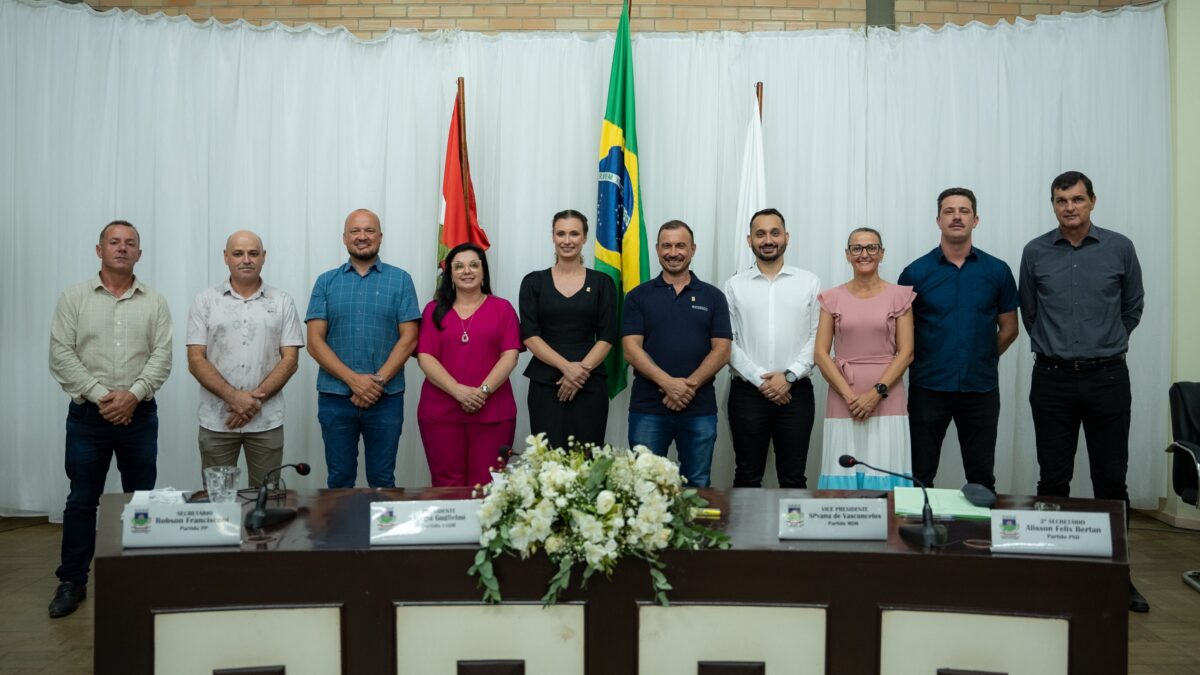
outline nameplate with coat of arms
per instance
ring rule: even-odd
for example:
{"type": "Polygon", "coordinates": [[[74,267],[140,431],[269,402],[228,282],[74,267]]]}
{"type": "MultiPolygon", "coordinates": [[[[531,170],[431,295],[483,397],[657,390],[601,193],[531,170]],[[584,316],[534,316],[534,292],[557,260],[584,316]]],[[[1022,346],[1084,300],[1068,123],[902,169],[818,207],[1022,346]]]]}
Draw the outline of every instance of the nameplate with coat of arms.
{"type": "Polygon", "coordinates": [[[437,500],[433,501],[409,501],[373,502],[370,507],[369,541],[371,546],[386,545],[478,544],[482,533],[477,516],[482,500],[437,500]]]}
{"type": "Polygon", "coordinates": [[[779,539],[825,540],[886,540],[888,535],[887,499],[871,499],[851,498],[845,499],[799,498],[779,500],[779,539]]]}
{"type": "Polygon", "coordinates": [[[242,504],[235,503],[198,503],[194,504],[134,503],[126,504],[122,514],[122,543],[125,548],[236,546],[241,544],[242,504]]]}
{"type": "Polygon", "coordinates": [[[1112,557],[1112,533],[1109,513],[1027,510],[993,510],[991,517],[991,552],[1005,554],[1112,557]]]}

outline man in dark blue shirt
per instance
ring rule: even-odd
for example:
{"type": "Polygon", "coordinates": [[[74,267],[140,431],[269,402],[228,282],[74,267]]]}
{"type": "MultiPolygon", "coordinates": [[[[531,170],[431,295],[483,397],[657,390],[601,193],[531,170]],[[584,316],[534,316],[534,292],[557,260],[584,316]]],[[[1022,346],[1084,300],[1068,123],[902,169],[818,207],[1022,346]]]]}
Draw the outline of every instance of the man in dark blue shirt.
{"type": "Polygon", "coordinates": [[[725,296],[719,289],[698,279],[689,269],[696,247],[690,226],[676,219],[661,225],[655,246],[663,273],[629,292],[624,301],[622,344],[627,359],[636,371],[631,394],[628,430],[630,445],[645,445],[658,455],[665,456],[674,440],[683,474],[691,487],[708,487],[713,449],[717,434],[717,410],[713,377],[729,361],[732,339],[729,311],[725,296]]]}
{"type": "Polygon", "coordinates": [[[1008,264],[973,246],[972,233],[978,223],[975,194],[967,188],[950,188],[939,194],[937,224],[941,234],[940,245],[905,268],[897,283],[912,286],[917,294],[913,307],[915,322],[914,360],[909,372],[908,407],[914,477],[931,487],[939,465],[942,444],[951,419],[956,425],[966,479],[995,491],[994,460],[1000,402],[998,387],[998,359],[1018,335],[1017,309],[1019,305],[1016,283],[1008,264]]]}

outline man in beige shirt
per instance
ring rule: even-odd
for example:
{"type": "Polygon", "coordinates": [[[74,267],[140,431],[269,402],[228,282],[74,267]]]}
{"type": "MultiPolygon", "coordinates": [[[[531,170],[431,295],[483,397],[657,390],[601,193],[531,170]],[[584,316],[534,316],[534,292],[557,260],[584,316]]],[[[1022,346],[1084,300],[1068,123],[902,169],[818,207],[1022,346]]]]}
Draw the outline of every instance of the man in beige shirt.
{"type": "Polygon", "coordinates": [[[304,345],[304,333],[294,302],[287,293],[264,282],[260,275],[267,256],[260,237],[250,231],[238,231],[228,238],[223,255],[230,276],[218,286],[200,291],[189,313],[186,339],[189,370],[202,386],[198,413],[199,423],[198,442],[203,468],[214,466],[235,466],[244,447],[250,486],[257,487],[267,482],[268,472],[282,464],[284,440],[284,398],[278,395],[297,369],[299,347],[304,345]]]}
{"type": "Polygon", "coordinates": [[[50,339],[50,371],[71,399],[66,427],[65,467],[71,486],[64,513],[61,563],[56,573],[60,582],[48,611],[53,619],[74,612],[86,595],[87,574],[94,553],[97,508],[112,458],[116,455],[124,492],[153,489],[156,478],[158,417],[154,395],[170,374],[172,326],[166,300],[135,277],[133,270],[141,255],[139,232],[127,221],[113,221],[103,228],[95,251],[102,264],[98,276],[65,289],[55,310],[50,339]]]}

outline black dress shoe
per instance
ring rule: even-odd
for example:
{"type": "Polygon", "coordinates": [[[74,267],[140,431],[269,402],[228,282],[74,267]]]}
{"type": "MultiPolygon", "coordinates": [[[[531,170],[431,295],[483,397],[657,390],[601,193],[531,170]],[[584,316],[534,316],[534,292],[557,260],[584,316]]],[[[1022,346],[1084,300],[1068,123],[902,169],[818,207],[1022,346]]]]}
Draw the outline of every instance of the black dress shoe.
{"type": "Polygon", "coordinates": [[[1150,608],[1149,604],[1145,597],[1136,589],[1132,583],[1129,585],[1129,611],[1140,613],[1145,613],[1149,612],[1150,608]]]}
{"type": "Polygon", "coordinates": [[[76,611],[80,602],[86,598],[86,585],[72,582],[61,582],[57,588],[54,597],[49,606],[49,617],[58,618],[66,616],[76,611]]]}

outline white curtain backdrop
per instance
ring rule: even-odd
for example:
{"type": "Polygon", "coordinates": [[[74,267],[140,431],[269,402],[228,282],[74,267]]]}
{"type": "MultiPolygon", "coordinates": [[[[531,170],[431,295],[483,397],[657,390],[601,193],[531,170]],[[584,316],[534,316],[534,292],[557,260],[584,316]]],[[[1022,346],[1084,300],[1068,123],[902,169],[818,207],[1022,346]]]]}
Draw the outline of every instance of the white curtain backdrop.
{"type": "MultiPolygon", "coordinates": [[[[62,468],[66,398],[47,371],[48,329],[61,289],[96,272],[94,245],[102,224],[119,217],[139,225],[144,253],[136,274],[167,297],[176,327],[174,371],[160,393],[159,486],[194,487],[200,484],[195,415],[199,386],[186,370],[185,315],[196,293],[226,277],[220,253],[228,233],[244,227],[261,233],[268,253],[265,278],[293,295],[303,315],[315,276],[345,260],[341,221],[355,207],[373,208],[384,221],[383,259],[411,271],[423,299],[432,294],[442,159],[456,76],[466,77],[468,137],[481,223],[489,234],[494,290],[513,301],[522,275],[552,263],[548,218],[563,207],[594,213],[598,138],[613,44],[612,35],[401,33],[363,44],[344,31],[230,25],[24,0],[0,0],[0,229],[9,244],[0,255],[5,291],[0,309],[0,513],[61,513],[68,485],[62,468]]],[[[972,187],[980,197],[979,245],[1017,266],[1023,242],[1055,225],[1048,201],[1048,181],[1062,169],[1082,169],[1097,182],[1096,221],[1134,239],[1146,274],[1147,311],[1130,347],[1135,399],[1129,482],[1137,505],[1153,507],[1162,487],[1170,331],[1169,91],[1164,12],[1160,6],[987,28],[889,31],[816,31],[782,34],[643,34],[634,38],[642,185],[649,224],[681,217],[697,231],[696,275],[720,285],[734,266],[733,238],[742,147],[752,83],[765,82],[763,123],[767,193],[787,217],[792,238],[788,261],[818,273],[827,288],[850,277],[841,252],[848,230],[867,223],[882,229],[888,249],[883,276],[894,280],[905,263],[937,244],[934,197],[950,184],[972,187]]],[[[1031,361],[1024,336],[1001,361],[1003,416],[997,459],[1000,490],[1031,494],[1037,475],[1027,397],[1031,361]]],[[[292,487],[322,487],[325,475],[311,359],[302,355],[300,369],[287,388],[286,459],[313,463],[314,475],[288,481],[292,487]]],[[[398,485],[428,485],[428,474],[414,419],[421,373],[412,362],[407,368],[406,422],[397,464],[398,485]]],[[[732,454],[723,411],[713,485],[731,484],[732,454]]],[[[625,444],[627,393],[612,403],[608,440],[625,444]]],[[[961,470],[952,438],[944,456],[940,485],[960,484],[961,470]]],[[[819,473],[821,428],[817,422],[808,475],[819,473]]],[[[512,379],[523,410],[525,354],[512,379]]],[[[1082,458],[1075,492],[1091,494],[1082,458]]],[[[518,444],[529,429],[524,414],[518,419],[518,444]]],[[[817,377],[818,418],[826,389],[817,377]]],[[[108,490],[120,489],[113,470],[108,490]]]]}

